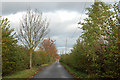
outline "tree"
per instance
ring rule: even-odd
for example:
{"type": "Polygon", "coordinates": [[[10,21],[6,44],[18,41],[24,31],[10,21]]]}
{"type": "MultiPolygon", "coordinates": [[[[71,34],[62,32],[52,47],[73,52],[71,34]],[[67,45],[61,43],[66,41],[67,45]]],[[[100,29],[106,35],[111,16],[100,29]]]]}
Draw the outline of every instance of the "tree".
{"type": "Polygon", "coordinates": [[[3,62],[2,67],[2,71],[3,69],[2,73],[4,73],[1,75],[7,75],[5,74],[11,73],[15,71],[16,63],[15,61],[17,60],[16,55],[16,46],[17,40],[15,36],[14,38],[15,34],[14,32],[13,34],[14,29],[10,29],[10,25],[8,19],[7,18],[5,19],[1,19],[0,17],[1,22],[0,25],[2,29],[2,64],[3,62]]]}
{"type": "Polygon", "coordinates": [[[61,59],[62,62],[68,65],[76,70],[87,74],[87,78],[119,78],[120,74],[120,52],[119,45],[120,41],[119,32],[119,28],[118,21],[119,23],[118,15],[119,14],[117,14],[119,10],[118,9],[117,4],[114,4],[114,6],[109,5],[102,2],[96,2],[89,8],[87,8],[88,12],[87,13],[88,17],[86,19],[85,18],[83,23],[78,23],[82,25],[83,34],[79,37],[82,38],[81,42],[78,38],[77,43],[73,48],[71,52],[71,54],[63,55],[61,59]]]}
{"type": "Polygon", "coordinates": [[[50,61],[51,57],[45,52],[47,51],[40,50],[38,51],[33,52],[36,54],[33,54],[33,60],[34,64],[32,65],[39,66],[43,64],[47,64],[50,63],[51,59],[50,61]]]}
{"type": "Polygon", "coordinates": [[[29,66],[31,70],[32,66],[32,54],[33,52],[40,43],[40,42],[48,32],[48,28],[49,24],[46,19],[43,19],[42,14],[43,13],[39,13],[36,9],[36,11],[29,10],[28,9],[26,13],[21,20],[20,27],[18,33],[18,37],[19,39],[25,47],[29,49],[30,57],[30,66],[29,66]]]}
{"type": "Polygon", "coordinates": [[[87,8],[88,10],[88,14],[87,12],[88,18],[86,18],[84,23],[82,23],[82,28],[84,31],[82,37],[84,39],[84,43],[88,46],[89,49],[87,53],[88,54],[90,59],[92,58],[91,70],[94,74],[98,73],[97,74],[96,76],[101,77],[107,77],[105,76],[114,77],[118,77],[119,75],[120,74],[115,74],[119,72],[118,64],[116,64],[116,62],[118,63],[119,61],[119,52],[117,44],[119,40],[118,39],[118,26],[116,24],[118,23],[117,14],[117,9],[115,5],[113,8],[113,10],[109,10],[113,7],[110,5],[108,5],[102,2],[95,2],[94,5],[91,6],[91,8],[87,8]],[[114,67],[111,66],[114,65],[114,67]],[[114,60],[113,58],[114,56],[114,60]]]}
{"type": "Polygon", "coordinates": [[[41,49],[42,47],[43,50],[47,52],[50,56],[55,57],[57,54],[57,50],[55,45],[55,41],[54,41],[49,38],[47,39],[46,39],[40,44],[42,45],[38,47],[41,49]]]}

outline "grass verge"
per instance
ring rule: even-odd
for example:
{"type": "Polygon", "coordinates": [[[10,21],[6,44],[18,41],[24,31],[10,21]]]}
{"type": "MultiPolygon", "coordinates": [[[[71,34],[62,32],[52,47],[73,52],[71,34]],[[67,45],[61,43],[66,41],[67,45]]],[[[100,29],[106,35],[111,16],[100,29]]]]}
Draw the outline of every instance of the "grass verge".
{"type": "Polygon", "coordinates": [[[32,69],[28,69],[21,71],[15,73],[7,76],[2,77],[4,78],[28,78],[34,74],[35,74],[35,72],[39,70],[38,68],[34,67],[32,69]]]}
{"type": "Polygon", "coordinates": [[[3,77],[3,80],[11,79],[9,78],[16,80],[14,79],[18,79],[27,80],[31,78],[36,74],[44,67],[51,65],[49,64],[44,64],[39,67],[34,67],[31,69],[27,69],[22,71],[16,72],[10,75],[6,76],[3,77]]]}
{"type": "Polygon", "coordinates": [[[79,78],[83,79],[87,78],[87,74],[79,72],[74,69],[63,63],[61,63],[68,72],[72,75],[73,75],[74,78],[79,78]]]}

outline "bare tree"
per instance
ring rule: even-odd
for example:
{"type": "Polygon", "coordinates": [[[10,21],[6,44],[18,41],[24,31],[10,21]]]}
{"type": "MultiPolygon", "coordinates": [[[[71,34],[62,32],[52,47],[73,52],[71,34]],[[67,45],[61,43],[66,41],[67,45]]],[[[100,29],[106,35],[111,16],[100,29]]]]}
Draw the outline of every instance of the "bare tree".
{"type": "Polygon", "coordinates": [[[40,43],[40,42],[48,32],[48,30],[49,22],[45,19],[47,18],[43,19],[42,14],[43,13],[39,13],[36,9],[35,11],[29,10],[28,9],[25,15],[24,14],[20,22],[20,27],[18,33],[18,37],[19,39],[25,47],[29,49],[30,53],[29,51],[30,55],[30,70],[32,67],[32,54],[33,52],[40,43]]]}

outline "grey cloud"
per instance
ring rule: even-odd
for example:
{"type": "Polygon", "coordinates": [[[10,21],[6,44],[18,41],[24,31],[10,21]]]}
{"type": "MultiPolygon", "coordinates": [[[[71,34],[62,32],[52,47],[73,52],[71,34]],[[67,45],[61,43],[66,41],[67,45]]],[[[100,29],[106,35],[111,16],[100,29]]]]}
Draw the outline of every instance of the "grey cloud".
{"type": "Polygon", "coordinates": [[[87,8],[88,7],[92,4],[94,3],[90,2],[85,2],[87,3],[83,2],[3,2],[2,5],[2,14],[5,15],[9,14],[13,14],[19,11],[25,11],[30,8],[33,9],[37,9],[43,12],[50,12],[48,11],[52,12],[50,11],[62,10],[75,11],[81,13],[83,10],[83,8],[87,8]]]}
{"type": "MultiPolygon", "coordinates": [[[[69,52],[71,48],[72,48],[75,43],[77,39],[81,34],[82,30],[79,30],[77,27],[79,26],[72,26],[73,29],[69,29],[69,25],[73,24],[77,24],[78,23],[76,18],[76,15],[78,19],[80,17],[80,13],[81,13],[83,9],[85,4],[86,4],[86,7],[90,6],[92,3],[77,2],[73,2],[69,3],[67,2],[63,2],[57,3],[53,2],[47,3],[49,2],[43,3],[45,2],[39,3],[41,2],[22,2],[18,3],[14,2],[8,2],[6,3],[2,3],[2,11],[3,15],[7,15],[11,14],[15,15],[18,12],[27,11],[25,10],[29,8],[33,9],[38,8],[36,9],[40,10],[45,13],[52,12],[52,14],[56,14],[56,11],[63,10],[63,11],[67,11],[67,14],[71,14],[71,12],[77,12],[75,16],[75,18],[72,19],[64,22],[61,22],[57,20],[59,20],[59,18],[55,18],[58,16],[54,16],[56,17],[51,19],[53,20],[50,22],[50,33],[47,35],[52,38],[50,39],[56,40],[56,45],[58,49],[60,50],[64,50],[64,48],[58,48],[59,47],[64,47],[65,45],[66,39],[66,37],[68,41],[67,45],[68,49],[69,52]],[[58,21],[57,23],[54,21],[58,21]]],[[[15,22],[16,23],[12,23],[11,26],[18,28],[19,25],[15,22]]],[[[72,17],[70,16],[72,15],[68,16],[68,17],[72,17]]],[[[63,17],[67,18],[66,16],[63,17]]],[[[84,17],[83,15],[82,17],[84,17]]]]}

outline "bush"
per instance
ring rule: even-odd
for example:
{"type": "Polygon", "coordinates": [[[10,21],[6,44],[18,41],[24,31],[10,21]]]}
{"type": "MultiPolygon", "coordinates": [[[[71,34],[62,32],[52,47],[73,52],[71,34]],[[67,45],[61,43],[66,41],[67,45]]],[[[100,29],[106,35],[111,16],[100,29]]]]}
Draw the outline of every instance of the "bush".
{"type": "Polygon", "coordinates": [[[48,55],[49,54],[44,51],[40,50],[41,51],[37,51],[33,53],[33,65],[35,66],[39,66],[43,64],[47,64],[53,62],[54,61],[52,57],[48,55]]]}

